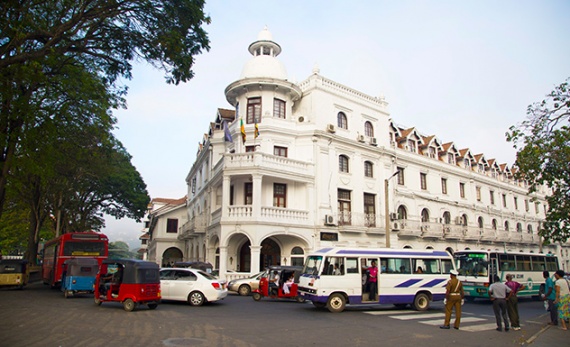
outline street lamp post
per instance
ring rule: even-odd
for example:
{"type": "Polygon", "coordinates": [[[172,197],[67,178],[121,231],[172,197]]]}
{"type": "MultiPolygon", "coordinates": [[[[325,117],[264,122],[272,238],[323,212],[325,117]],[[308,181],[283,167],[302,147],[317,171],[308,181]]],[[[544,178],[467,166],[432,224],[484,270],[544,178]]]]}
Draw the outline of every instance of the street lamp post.
{"type": "Polygon", "coordinates": [[[390,228],[389,208],[389,193],[388,189],[389,185],[389,180],[395,176],[400,172],[398,171],[397,171],[384,181],[385,199],[385,217],[386,239],[386,248],[390,248],[390,233],[391,227],[390,228]]]}

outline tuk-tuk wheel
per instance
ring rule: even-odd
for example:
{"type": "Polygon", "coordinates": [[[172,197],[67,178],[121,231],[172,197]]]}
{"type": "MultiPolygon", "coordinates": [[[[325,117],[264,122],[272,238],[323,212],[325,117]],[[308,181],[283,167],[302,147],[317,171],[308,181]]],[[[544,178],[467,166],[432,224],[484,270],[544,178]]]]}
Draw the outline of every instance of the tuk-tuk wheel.
{"type": "Polygon", "coordinates": [[[124,309],[125,311],[130,312],[134,310],[136,305],[136,303],[131,299],[126,299],[123,303],[124,309]]]}
{"type": "Polygon", "coordinates": [[[154,303],[149,303],[148,305],[149,309],[153,310],[157,308],[158,306],[158,304],[154,303]]]}
{"type": "Polygon", "coordinates": [[[304,303],[306,300],[304,297],[298,296],[297,295],[296,300],[298,303],[304,303]]]}
{"type": "Polygon", "coordinates": [[[255,301],[260,301],[262,297],[262,295],[260,293],[255,292],[252,296],[255,301]]]}
{"type": "Polygon", "coordinates": [[[96,305],[100,306],[102,303],[102,302],[97,296],[96,294],[94,297],[94,301],[96,305]]]}
{"type": "Polygon", "coordinates": [[[66,299],[74,295],[73,294],[71,291],[65,290],[64,291],[64,296],[66,299]]]}

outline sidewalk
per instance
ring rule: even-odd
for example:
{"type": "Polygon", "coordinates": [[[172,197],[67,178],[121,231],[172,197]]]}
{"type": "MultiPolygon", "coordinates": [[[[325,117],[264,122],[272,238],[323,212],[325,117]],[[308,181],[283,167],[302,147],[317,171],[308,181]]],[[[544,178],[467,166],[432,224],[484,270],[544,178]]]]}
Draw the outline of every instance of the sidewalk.
{"type": "MultiPolygon", "coordinates": [[[[536,333],[528,339],[521,345],[525,346],[542,347],[563,346],[570,346],[570,330],[564,331],[558,327],[545,324],[537,333],[536,333]]],[[[548,321],[548,314],[545,314],[539,317],[544,319],[545,322],[548,321]]]]}

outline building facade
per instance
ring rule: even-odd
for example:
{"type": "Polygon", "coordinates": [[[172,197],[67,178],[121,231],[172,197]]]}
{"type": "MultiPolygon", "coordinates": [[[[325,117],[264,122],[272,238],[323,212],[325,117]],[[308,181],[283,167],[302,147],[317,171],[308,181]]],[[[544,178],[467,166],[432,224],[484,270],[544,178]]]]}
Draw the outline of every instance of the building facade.
{"type": "Polygon", "coordinates": [[[210,261],[223,275],[228,271],[254,273],[270,265],[302,265],[306,254],[321,247],[340,246],[410,248],[456,251],[466,249],[494,249],[552,253],[558,255],[562,266],[567,269],[569,243],[544,246],[537,233],[546,214],[545,188],[529,196],[526,183],[515,179],[513,169],[486,156],[421,133],[420,129],[401,126],[391,118],[384,98],[370,96],[324,77],[316,67],[307,79],[299,83],[289,82],[285,66],[277,59],[282,50],[265,28],[248,48],[252,57],[244,66],[240,78],[225,88],[226,99],[233,109],[219,109],[201,144],[195,161],[186,178],[188,195],[178,232],[160,240],[151,234],[148,259],[165,262],[160,250],[177,249],[182,261],[210,261]]]}

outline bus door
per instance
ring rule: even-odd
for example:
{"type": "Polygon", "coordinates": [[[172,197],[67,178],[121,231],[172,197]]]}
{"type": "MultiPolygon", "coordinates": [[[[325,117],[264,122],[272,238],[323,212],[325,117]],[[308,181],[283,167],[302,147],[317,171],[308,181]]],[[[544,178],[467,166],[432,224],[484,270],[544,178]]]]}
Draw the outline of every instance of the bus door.
{"type": "Polygon", "coordinates": [[[365,258],[361,258],[362,291],[362,301],[378,301],[378,286],[380,270],[378,266],[378,258],[374,257],[369,257],[365,258]]]}
{"type": "Polygon", "coordinates": [[[494,283],[495,281],[495,276],[499,276],[498,265],[498,259],[496,258],[490,258],[489,261],[489,283],[494,283]]]}

